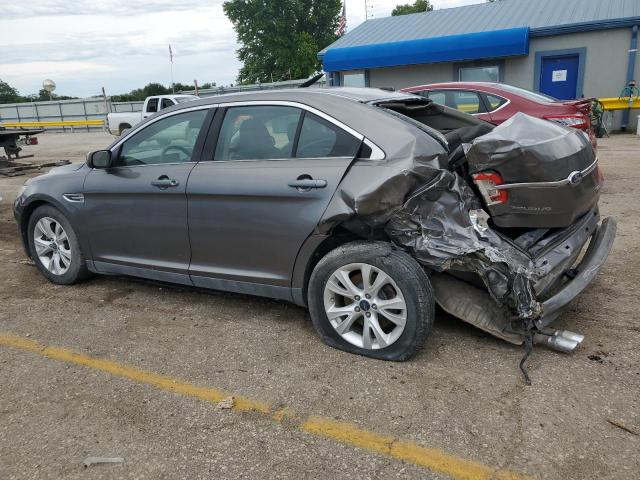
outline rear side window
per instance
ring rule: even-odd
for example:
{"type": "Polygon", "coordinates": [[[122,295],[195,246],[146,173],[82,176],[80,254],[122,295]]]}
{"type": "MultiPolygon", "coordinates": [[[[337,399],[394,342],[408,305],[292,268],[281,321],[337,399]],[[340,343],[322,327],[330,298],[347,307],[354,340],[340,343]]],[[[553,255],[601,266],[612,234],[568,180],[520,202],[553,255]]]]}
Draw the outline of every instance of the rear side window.
{"type": "Polygon", "coordinates": [[[300,109],[294,107],[280,106],[245,106],[243,107],[232,107],[227,110],[220,132],[214,158],[216,161],[239,160],[274,159],[292,158],[294,141],[301,113],[300,109]]]}
{"type": "Polygon", "coordinates": [[[361,141],[355,137],[329,122],[311,113],[306,112],[303,121],[298,142],[296,157],[301,158],[334,157],[354,157],[360,147],[361,141]]]}
{"type": "Polygon", "coordinates": [[[164,109],[170,107],[174,105],[174,103],[171,99],[165,98],[163,98],[161,102],[161,109],[164,109]]]}
{"type": "Polygon", "coordinates": [[[484,94],[486,95],[487,103],[487,107],[489,112],[493,111],[507,103],[508,100],[502,97],[490,94],[484,94]]]}
{"type": "Polygon", "coordinates": [[[464,90],[441,90],[439,91],[428,91],[425,96],[437,103],[457,110],[469,114],[474,114],[487,112],[481,98],[476,92],[464,90]]]}

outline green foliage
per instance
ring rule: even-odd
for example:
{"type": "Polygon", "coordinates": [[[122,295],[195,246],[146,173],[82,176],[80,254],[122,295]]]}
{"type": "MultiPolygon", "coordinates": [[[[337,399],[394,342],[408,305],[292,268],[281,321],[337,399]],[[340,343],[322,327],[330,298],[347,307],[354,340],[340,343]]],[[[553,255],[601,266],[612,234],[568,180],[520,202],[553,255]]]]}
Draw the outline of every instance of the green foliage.
{"type": "Polygon", "coordinates": [[[44,89],[40,89],[37,95],[32,95],[28,96],[26,101],[40,101],[59,100],[64,100],[75,99],[79,97],[60,95],[58,95],[52,92],[51,97],[50,97],[48,92],[44,89]]]}
{"type": "Polygon", "coordinates": [[[20,96],[18,90],[12,87],[6,82],[0,80],[0,103],[16,103],[20,102],[22,97],[20,96]]]}
{"type": "MultiPolygon", "coordinates": [[[[46,101],[50,100],[49,94],[46,90],[42,89],[39,90],[38,94],[33,94],[26,96],[20,95],[17,89],[11,86],[6,82],[0,80],[0,104],[13,103],[22,103],[34,101],[46,101]]],[[[54,100],[64,100],[78,98],[78,97],[56,95],[54,92],[51,97],[54,100]]]]}
{"type": "MultiPolygon", "coordinates": [[[[142,101],[149,96],[171,94],[172,92],[171,88],[167,88],[161,84],[152,82],[146,85],[145,87],[133,90],[127,94],[115,95],[111,97],[112,101],[142,101]]],[[[177,87],[175,91],[178,91],[177,87]]]]}
{"type": "Polygon", "coordinates": [[[341,0],[226,0],[223,5],[224,12],[234,26],[240,46],[237,52],[243,66],[239,72],[238,81],[243,84],[284,80],[307,77],[322,68],[316,54],[336,39],[336,32],[341,5],[341,0]]]}
{"type": "Polygon", "coordinates": [[[428,0],[415,0],[414,4],[407,4],[397,5],[393,10],[391,14],[393,16],[397,16],[423,12],[432,11],[433,7],[428,0]]]}

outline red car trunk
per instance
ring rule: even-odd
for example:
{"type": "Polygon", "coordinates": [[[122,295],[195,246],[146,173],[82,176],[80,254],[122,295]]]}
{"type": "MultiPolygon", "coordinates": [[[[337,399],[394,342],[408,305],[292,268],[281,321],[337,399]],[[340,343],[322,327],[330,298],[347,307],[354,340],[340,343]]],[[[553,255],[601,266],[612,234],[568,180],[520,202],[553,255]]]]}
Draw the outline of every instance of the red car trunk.
{"type": "Polygon", "coordinates": [[[477,82],[450,82],[410,87],[401,91],[413,93],[432,99],[435,103],[439,103],[473,115],[492,124],[499,125],[520,111],[534,117],[541,118],[566,126],[577,128],[584,131],[589,135],[592,145],[596,147],[596,139],[592,132],[590,119],[591,105],[592,99],[558,100],[543,94],[504,84],[477,82]]]}

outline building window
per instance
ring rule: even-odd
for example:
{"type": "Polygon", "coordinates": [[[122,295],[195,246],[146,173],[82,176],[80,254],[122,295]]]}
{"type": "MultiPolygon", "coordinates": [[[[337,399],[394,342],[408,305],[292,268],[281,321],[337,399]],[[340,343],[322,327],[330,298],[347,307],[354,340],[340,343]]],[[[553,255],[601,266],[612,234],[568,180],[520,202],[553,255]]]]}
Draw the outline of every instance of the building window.
{"type": "Polygon", "coordinates": [[[358,71],[351,71],[342,73],[342,81],[341,85],[347,87],[367,87],[367,76],[365,70],[360,70],[358,71]]]}
{"type": "Polygon", "coordinates": [[[499,65],[489,65],[487,66],[480,66],[460,67],[458,70],[458,80],[465,82],[490,82],[497,83],[500,79],[500,69],[499,65]]]}

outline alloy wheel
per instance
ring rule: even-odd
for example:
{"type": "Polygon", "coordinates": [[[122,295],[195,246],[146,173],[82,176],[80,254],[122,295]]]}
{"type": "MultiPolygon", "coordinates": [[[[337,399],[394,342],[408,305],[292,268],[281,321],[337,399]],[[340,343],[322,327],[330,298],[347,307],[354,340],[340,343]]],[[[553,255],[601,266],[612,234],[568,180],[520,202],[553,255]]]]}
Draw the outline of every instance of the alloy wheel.
{"type": "Polygon", "coordinates": [[[62,275],[67,272],[71,264],[71,248],[68,236],[60,222],[50,217],[43,217],[35,224],[33,237],[36,254],[42,265],[50,272],[55,275],[62,275]]]}
{"type": "Polygon", "coordinates": [[[407,321],[407,305],[401,291],[394,280],[386,273],[375,266],[365,263],[352,263],[339,268],[329,277],[324,290],[324,308],[329,321],[338,334],[347,342],[364,349],[381,349],[393,344],[402,335],[407,321]]]}

